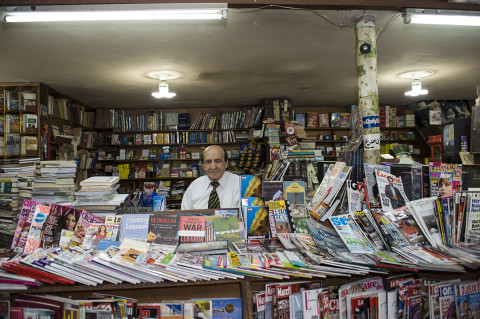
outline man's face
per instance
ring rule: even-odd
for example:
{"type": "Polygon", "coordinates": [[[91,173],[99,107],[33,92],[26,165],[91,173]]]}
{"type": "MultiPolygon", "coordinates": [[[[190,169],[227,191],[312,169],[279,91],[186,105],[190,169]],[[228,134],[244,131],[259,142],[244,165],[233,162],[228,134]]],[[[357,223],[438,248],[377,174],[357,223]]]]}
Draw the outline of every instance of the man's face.
{"type": "Polygon", "coordinates": [[[393,185],[393,180],[390,176],[388,179],[389,184],[392,185],[393,185]]]}
{"type": "Polygon", "coordinates": [[[206,149],[203,154],[204,158],[204,168],[207,175],[211,180],[219,180],[223,175],[226,170],[228,163],[224,158],[224,153],[223,149],[219,147],[211,146],[206,149]]]}

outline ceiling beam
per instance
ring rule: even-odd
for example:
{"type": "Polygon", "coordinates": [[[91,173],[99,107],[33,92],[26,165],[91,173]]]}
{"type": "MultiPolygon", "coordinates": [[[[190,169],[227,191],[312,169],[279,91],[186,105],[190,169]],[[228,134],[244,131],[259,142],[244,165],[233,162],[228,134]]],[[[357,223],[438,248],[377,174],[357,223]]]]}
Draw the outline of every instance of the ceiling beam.
{"type": "MultiPolygon", "coordinates": [[[[382,10],[396,10],[404,8],[432,8],[456,10],[471,10],[480,11],[480,3],[465,3],[449,2],[446,0],[272,0],[229,0],[228,5],[233,8],[252,7],[256,7],[268,5],[281,5],[299,7],[308,7],[314,9],[334,9],[338,10],[359,9],[382,10]]],[[[181,1],[175,0],[81,0],[30,0],[26,1],[14,0],[3,0],[2,3],[5,6],[46,5],[103,4],[125,4],[156,3],[225,3],[225,1],[217,0],[185,0],[181,1]]]]}

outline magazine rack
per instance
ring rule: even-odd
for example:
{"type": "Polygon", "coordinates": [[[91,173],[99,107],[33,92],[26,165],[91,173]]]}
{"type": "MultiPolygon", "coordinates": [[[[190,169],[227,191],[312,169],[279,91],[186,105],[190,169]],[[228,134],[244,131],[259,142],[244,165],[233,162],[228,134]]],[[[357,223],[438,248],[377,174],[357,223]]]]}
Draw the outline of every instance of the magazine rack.
{"type": "MultiPolygon", "coordinates": [[[[27,290],[11,291],[11,298],[18,294],[48,294],[79,299],[87,299],[93,292],[97,292],[109,294],[120,295],[137,299],[139,303],[149,303],[158,302],[161,300],[185,300],[197,298],[229,298],[242,297],[243,318],[253,318],[253,313],[252,292],[257,291],[264,290],[267,283],[274,282],[273,279],[246,277],[242,279],[235,280],[231,279],[211,281],[202,281],[183,283],[166,282],[151,284],[105,284],[97,286],[74,285],[72,286],[54,286],[32,287],[27,290]]],[[[419,272],[417,277],[435,280],[450,280],[459,278],[463,281],[470,280],[479,280],[480,274],[476,271],[470,270],[464,273],[448,272],[419,272]]],[[[350,277],[328,277],[322,281],[324,287],[335,285],[341,285],[350,282],[366,278],[363,276],[352,276],[350,277]]],[[[302,279],[296,278],[288,281],[298,281],[302,279]]],[[[397,275],[401,273],[396,272],[389,275],[397,275]]],[[[388,277],[383,274],[383,278],[388,277]]],[[[370,277],[374,277],[373,273],[370,277]]]]}

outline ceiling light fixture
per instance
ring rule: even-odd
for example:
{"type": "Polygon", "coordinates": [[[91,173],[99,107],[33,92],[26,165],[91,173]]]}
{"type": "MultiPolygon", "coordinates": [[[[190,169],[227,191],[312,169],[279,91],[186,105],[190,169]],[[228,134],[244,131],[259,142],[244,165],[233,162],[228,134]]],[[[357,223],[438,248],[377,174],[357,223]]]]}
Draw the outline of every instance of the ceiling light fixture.
{"type": "Polygon", "coordinates": [[[99,5],[75,5],[53,6],[31,6],[9,7],[7,11],[0,13],[2,17],[1,21],[9,23],[14,22],[42,22],[91,21],[154,20],[184,20],[227,19],[227,4],[192,4],[172,3],[170,4],[131,4],[99,5]]]}
{"type": "Polygon", "coordinates": [[[407,24],[411,23],[414,24],[431,24],[452,25],[475,26],[480,26],[480,12],[478,11],[445,10],[435,9],[426,9],[406,8],[404,18],[404,23],[407,24]]]}
{"type": "Polygon", "coordinates": [[[410,96],[416,96],[428,94],[428,90],[424,89],[422,89],[421,82],[419,79],[414,79],[411,86],[413,90],[405,92],[405,95],[410,96]]]}
{"type": "Polygon", "coordinates": [[[159,91],[157,92],[153,92],[152,95],[156,98],[172,98],[176,96],[176,93],[170,92],[169,91],[169,86],[167,82],[168,79],[175,79],[180,77],[181,75],[180,73],[171,71],[152,71],[145,75],[150,78],[158,79],[160,80],[159,87],[159,91]]]}
{"type": "Polygon", "coordinates": [[[416,96],[428,94],[428,90],[424,89],[422,89],[420,78],[430,76],[434,74],[434,72],[430,70],[419,70],[415,71],[411,71],[402,73],[398,75],[399,78],[406,79],[412,79],[411,90],[406,92],[405,91],[405,95],[410,96],[416,96]]]}

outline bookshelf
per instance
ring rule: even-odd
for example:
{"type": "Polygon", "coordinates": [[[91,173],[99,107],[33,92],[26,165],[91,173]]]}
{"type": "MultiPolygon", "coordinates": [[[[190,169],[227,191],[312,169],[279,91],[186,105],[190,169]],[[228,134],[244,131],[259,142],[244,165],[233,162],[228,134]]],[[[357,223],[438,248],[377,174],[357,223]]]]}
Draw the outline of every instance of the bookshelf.
{"type": "MultiPolygon", "coordinates": [[[[210,145],[219,145],[224,147],[229,155],[229,164],[234,164],[240,160],[239,151],[242,145],[251,142],[251,130],[258,126],[261,116],[260,107],[247,107],[232,110],[227,112],[218,108],[204,109],[178,109],[170,111],[157,110],[103,109],[96,110],[97,126],[97,137],[95,145],[98,149],[98,157],[93,165],[99,174],[112,175],[119,174],[122,187],[128,187],[130,191],[141,190],[145,183],[150,184],[154,183],[171,189],[186,188],[192,180],[198,177],[202,168],[201,157],[203,149],[210,145]]],[[[179,198],[170,196],[168,203],[178,203],[179,198]]]]}
{"type": "Polygon", "coordinates": [[[0,83],[0,102],[2,109],[0,116],[0,158],[17,158],[40,157],[41,151],[39,144],[41,135],[40,114],[40,91],[41,87],[39,83],[0,83]]]}
{"type": "Polygon", "coordinates": [[[94,112],[88,112],[87,108],[80,103],[53,89],[39,82],[31,83],[0,83],[0,101],[2,109],[0,125],[2,129],[0,135],[3,139],[0,145],[3,145],[3,152],[0,156],[6,157],[39,157],[43,159],[56,159],[63,144],[72,144],[74,134],[76,129],[81,139],[82,130],[93,130],[94,112]],[[7,143],[12,134],[19,134],[14,136],[13,144],[7,143]],[[7,150],[7,145],[12,145],[11,150],[7,150]],[[21,142],[17,143],[19,137],[21,142]]]}

